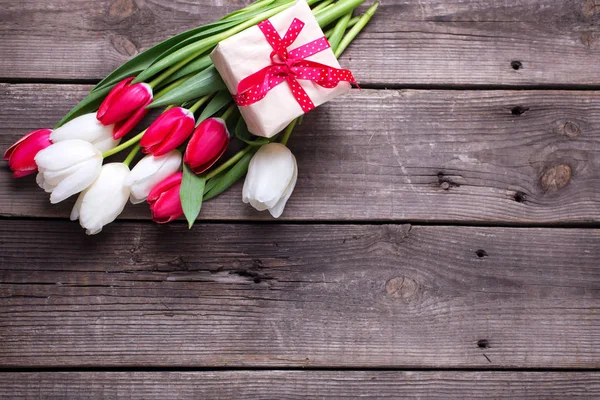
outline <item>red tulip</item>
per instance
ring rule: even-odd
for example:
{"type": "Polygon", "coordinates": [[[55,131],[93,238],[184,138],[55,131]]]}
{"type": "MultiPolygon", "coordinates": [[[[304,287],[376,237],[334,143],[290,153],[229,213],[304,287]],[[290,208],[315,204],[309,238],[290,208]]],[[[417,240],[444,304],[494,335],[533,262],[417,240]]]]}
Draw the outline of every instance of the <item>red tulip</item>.
{"type": "Polygon", "coordinates": [[[225,123],[222,119],[214,118],[209,118],[201,123],[196,129],[187,147],[184,159],[184,162],[190,166],[194,173],[198,174],[202,173],[211,167],[225,152],[230,142],[230,136],[225,123]]]}
{"type": "Polygon", "coordinates": [[[153,94],[152,89],[148,84],[144,83],[131,84],[134,78],[132,77],[122,81],[113,88],[101,105],[97,113],[97,118],[102,124],[106,126],[114,124],[113,137],[116,140],[123,137],[141,121],[148,111],[146,108],[153,100],[153,94]]]}
{"type": "Polygon", "coordinates": [[[52,145],[50,139],[51,129],[41,129],[30,133],[19,140],[8,149],[4,154],[4,159],[7,160],[15,178],[20,178],[28,175],[37,172],[37,166],[34,159],[38,152],[52,145]]]}
{"type": "Polygon", "coordinates": [[[154,187],[150,192],[148,196],[147,201],[150,205],[153,220],[160,224],[168,223],[178,218],[183,215],[180,197],[180,190],[183,174],[178,172],[165,179],[154,187]]]}
{"type": "Polygon", "coordinates": [[[157,118],[147,130],[140,143],[145,154],[151,153],[156,157],[162,156],[174,150],[179,146],[194,132],[195,120],[193,113],[188,110],[181,107],[176,107],[167,111],[157,118]]]}

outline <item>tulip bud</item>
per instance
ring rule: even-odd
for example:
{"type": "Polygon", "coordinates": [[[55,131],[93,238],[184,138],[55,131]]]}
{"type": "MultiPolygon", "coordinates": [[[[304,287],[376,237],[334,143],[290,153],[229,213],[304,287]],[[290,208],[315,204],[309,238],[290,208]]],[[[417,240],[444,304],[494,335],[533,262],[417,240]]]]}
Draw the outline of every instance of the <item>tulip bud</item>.
{"type": "Polygon", "coordinates": [[[122,163],[110,163],[102,166],[100,174],[93,184],[80,194],[75,204],[70,217],[72,221],[79,219],[81,226],[85,229],[88,235],[94,235],[100,232],[104,226],[114,221],[122,212],[126,204],[129,197],[130,191],[128,187],[124,185],[124,182],[130,172],[128,167],[122,163]]]}
{"type": "Polygon", "coordinates": [[[150,153],[156,156],[161,156],[166,154],[180,146],[194,131],[195,123],[194,114],[190,111],[181,107],[175,107],[167,111],[157,118],[147,130],[140,142],[144,153],[148,154],[150,153]]]}
{"type": "Polygon", "coordinates": [[[147,200],[150,205],[153,220],[160,224],[168,223],[178,218],[183,215],[183,211],[180,198],[180,191],[183,173],[179,172],[167,178],[155,186],[149,194],[147,200]]]}
{"type": "Polygon", "coordinates": [[[39,152],[35,157],[39,172],[37,176],[37,182],[39,186],[51,195],[50,200],[52,204],[57,203],[85,189],[94,182],[100,173],[102,166],[102,153],[90,143],[79,139],[73,139],[56,143],[39,152]]]}
{"type": "Polygon", "coordinates": [[[286,204],[294,189],[297,179],[297,165],[295,157],[287,147],[279,143],[270,143],[261,147],[250,162],[245,182],[243,188],[243,203],[250,203],[252,207],[260,211],[269,210],[272,216],[276,218],[280,217],[284,210],[286,204]]]}
{"type": "Polygon", "coordinates": [[[53,131],[50,137],[52,142],[56,143],[64,140],[79,139],[92,143],[100,152],[105,152],[114,148],[119,144],[120,139],[116,140],[112,137],[114,125],[105,126],[98,121],[94,113],[83,115],[72,120],[53,131]]]}
{"type": "Polygon", "coordinates": [[[158,157],[152,155],[148,155],[138,162],[129,174],[125,182],[126,186],[130,187],[131,193],[130,200],[134,205],[145,201],[152,189],[163,180],[178,171],[181,165],[182,157],[181,153],[175,149],[165,155],[158,157]]]}
{"type": "Polygon", "coordinates": [[[5,151],[4,155],[4,159],[8,161],[9,168],[13,171],[13,177],[20,178],[29,175],[37,171],[37,166],[35,160],[35,156],[42,150],[53,144],[50,139],[51,129],[42,129],[29,133],[20,139],[5,151]]]}
{"type": "Polygon", "coordinates": [[[101,105],[97,113],[97,118],[102,124],[106,126],[114,124],[113,137],[115,140],[123,137],[141,121],[148,111],[146,108],[153,100],[153,93],[152,89],[148,84],[144,83],[131,84],[134,78],[132,77],[122,81],[111,90],[101,105]]]}
{"type": "Polygon", "coordinates": [[[230,136],[225,123],[222,119],[214,118],[210,118],[203,121],[196,129],[191,138],[186,150],[184,158],[184,162],[190,166],[194,173],[198,174],[202,173],[211,167],[225,152],[230,142],[230,136]]]}

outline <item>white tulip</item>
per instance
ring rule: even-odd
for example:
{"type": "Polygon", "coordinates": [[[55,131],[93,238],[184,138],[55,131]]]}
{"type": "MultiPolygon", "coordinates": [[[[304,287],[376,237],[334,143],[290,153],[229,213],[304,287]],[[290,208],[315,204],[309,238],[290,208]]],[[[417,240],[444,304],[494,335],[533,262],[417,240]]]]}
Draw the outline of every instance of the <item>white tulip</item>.
{"type": "Polygon", "coordinates": [[[284,210],[286,204],[294,189],[297,179],[297,165],[295,157],[287,147],[278,143],[270,143],[261,147],[251,160],[245,182],[243,188],[243,203],[250,203],[252,207],[260,211],[269,210],[272,216],[276,218],[280,217],[284,210]]]}
{"type": "Polygon", "coordinates": [[[102,153],[90,143],[82,140],[74,139],[56,143],[39,152],[34,158],[39,172],[36,179],[39,186],[47,192],[51,193],[50,200],[54,204],[60,202],[85,189],[94,182],[100,173],[102,166],[102,153]]]}
{"type": "Polygon", "coordinates": [[[72,120],[59,128],[55,129],[52,133],[50,137],[53,143],[55,143],[66,140],[77,139],[83,140],[91,143],[102,152],[105,152],[112,149],[118,145],[120,140],[113,140],[113,131],[114,125],[105,126],[97,120],[96,113],[91,113],[83,115],[72,120]]]}
{"type": "Polygon", "coordinates": [[[124,163],[110,163],[103,166],[99,176],[92,185],[80,194],[75,204],[70,217],[72,221],[79,219],[82,227],[85,228],[88,235],[94,235],[100,232],[104,226],[114,221],[122,212],[128,200],[130,193],[129,188],[124,185],[125,180],[130,172],[129,168],[124,163]]]}
{"type": "Polygon", "coordinates": [[[134,205],[145,201],[149,193],[155,186],[166,178],[178,171],[182,161],[182,156],[179,151],[174,150],[164,155],[157,157],[149,155],[139,161],[129,174],[124,184],[131,189],[131,193],[130,200],[134,205]]]}

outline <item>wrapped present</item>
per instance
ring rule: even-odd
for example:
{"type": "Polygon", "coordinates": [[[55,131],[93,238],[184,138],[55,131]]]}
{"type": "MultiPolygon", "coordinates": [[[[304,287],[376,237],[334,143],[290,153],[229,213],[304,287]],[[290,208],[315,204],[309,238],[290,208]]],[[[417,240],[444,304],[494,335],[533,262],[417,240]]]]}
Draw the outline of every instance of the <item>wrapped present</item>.
{"type": "Polygon", "coordinates": [[[293,6],[278,14],[219,43],[211,54],[212,61],[222,77],[238,106],[250,132],[258,136],[271,137],[283,130],[291,121],[318,106],[349,91],[352,83],[356,83],[350,71],[342,69],[310,8],[304,0],[298,0],[293,6]]]}

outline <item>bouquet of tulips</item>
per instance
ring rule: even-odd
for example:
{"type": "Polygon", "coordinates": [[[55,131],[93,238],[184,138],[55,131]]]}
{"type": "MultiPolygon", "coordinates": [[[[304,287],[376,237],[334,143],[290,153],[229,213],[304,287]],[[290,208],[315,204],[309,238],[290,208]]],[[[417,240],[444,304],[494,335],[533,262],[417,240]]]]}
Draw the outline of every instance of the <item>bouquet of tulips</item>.
{"type": "MultiPolygon", "coordinates": [[[[190,228],[199,215],[202,203],[221,194],[237,181],[246,176],[242,195],[243,201],[260,211],[268,210],[275,219],[281,215],[296,183],[297,169],[295,157],[285,145],[301,117],[293,121],[280,133],[270,138],[253,136],[211,60],[210,53],[218,43],[279,13],[294,4],[294,0],[258,0],[245,8],[232,13],[218,21],[175,36],[146,51],[124,64],[95,86],[86,98],[74,108],[52,129],[41,129],[26,135],[9,148],[4,156],[17,179],[37,172],[37,184],[49,194],[53,205],[79,193],[71,214],[90,235],[99,233],[105,225],[115,220],[129,201],[134,204],[148,201],[154,222],[167,223],[185,215],[190,228]],[[163,112],[142,132],[127,138],[150,110],[163,107],[163,112]],[[241,150],[225,161],[220,160],[230,145],[232,138],[243,146],[241,150]],[[104,162],[107,158],[124,151],[129,152],[123,162],[104,162]],[[140,149],[145,154],[131,169],[140,149]]],[[[307,0],[337,58],[370,20],[378,6],[376,2],[363,15],[353,16],[354,10],[365,0],[307,0]]]]}

